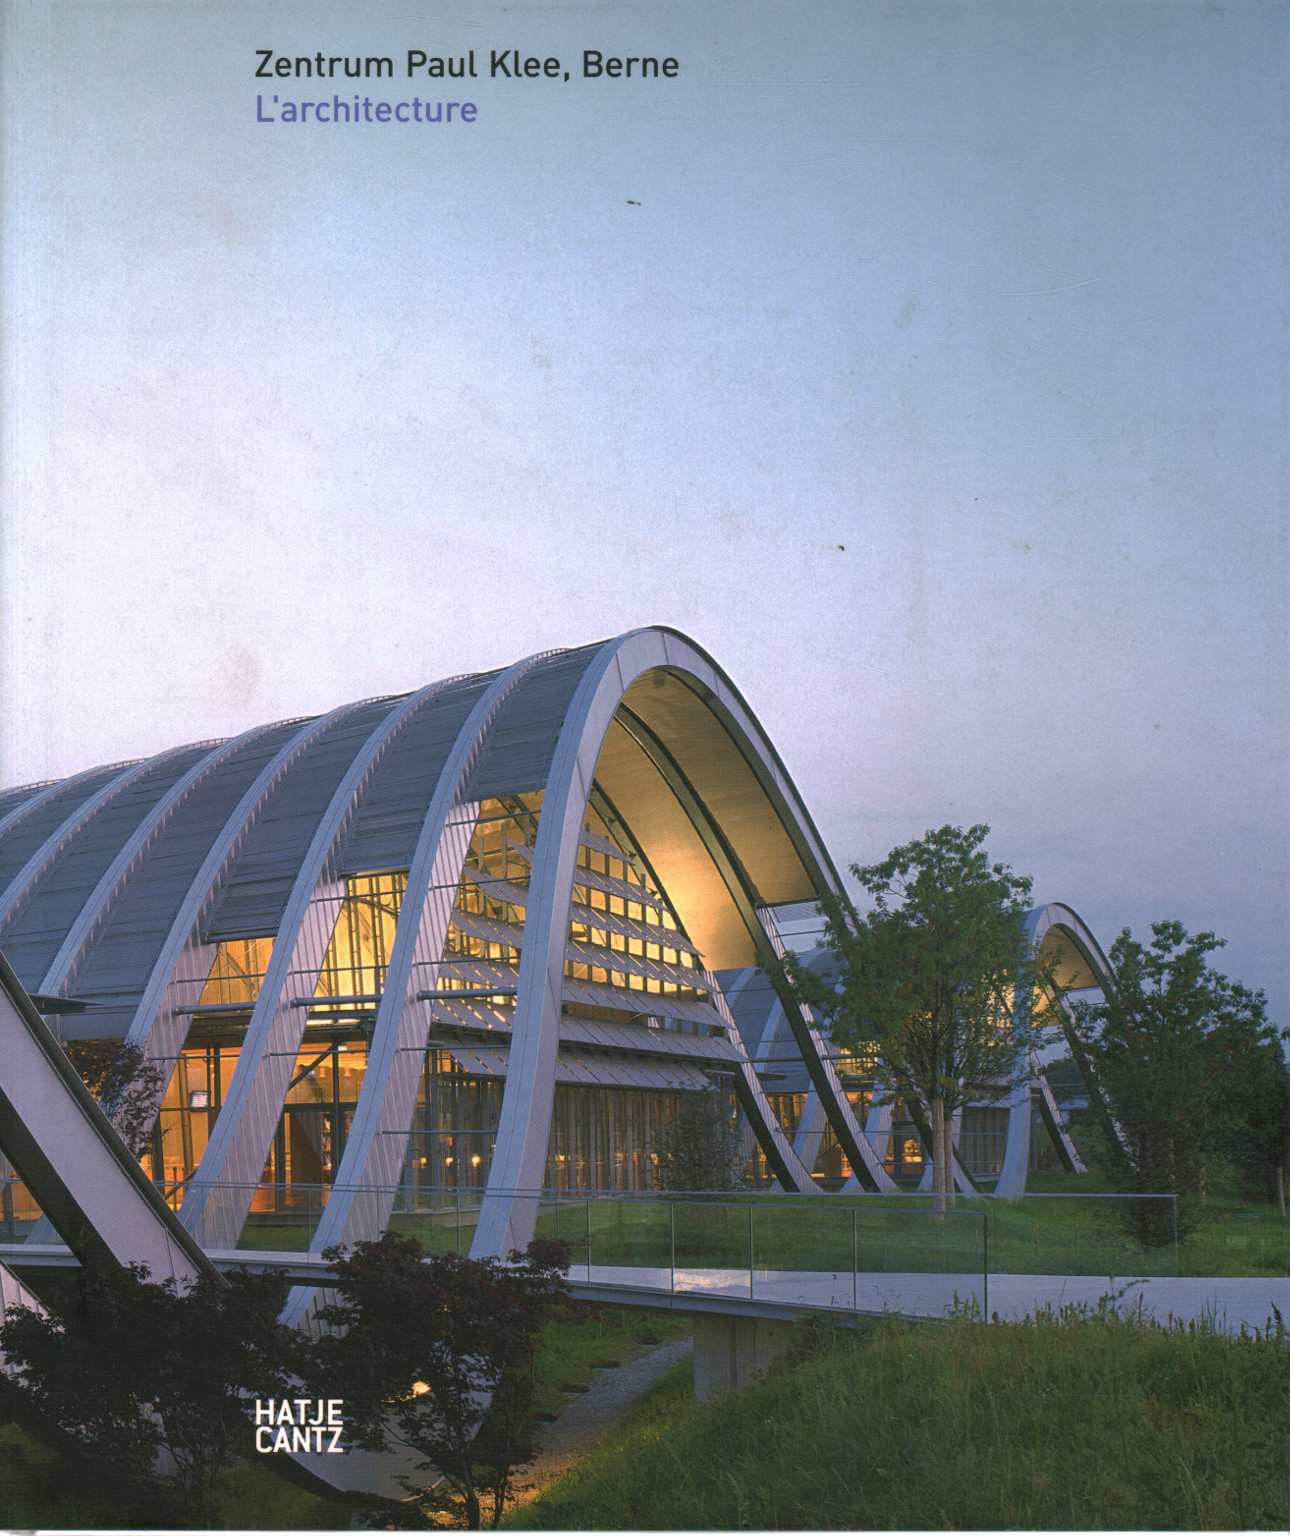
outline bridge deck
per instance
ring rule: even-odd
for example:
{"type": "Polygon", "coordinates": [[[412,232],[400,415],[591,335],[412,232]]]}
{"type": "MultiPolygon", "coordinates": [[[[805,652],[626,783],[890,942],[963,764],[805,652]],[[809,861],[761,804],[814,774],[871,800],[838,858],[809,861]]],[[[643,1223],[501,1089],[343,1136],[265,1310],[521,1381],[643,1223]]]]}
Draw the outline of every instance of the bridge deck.
{"type": "MultiPolygon", "coordinates": [[[[1160,1277],[957,1273],[843,1272],[764,1270],[740,1270],[597,1265],[576,1265],[570,1276],[573,1292],[581,1299],[608,1304],[788,1320],[811,1310],[942,1319],[957,1302],[974,1301],[985,1312],[1014,1320],[1043,1308],[1079,1304],[1096,1308],[1102,1297],[1113,1296],[1120,1311],[1141,1307],[1159,1320],[1208,1321],[1224,1331],[1266,1327],[1275,1309],[1290,1320],[1290,1277],[1160,1277]]],[[[210,1250],[207,1256],[220,1268],[281,1268],[294,1283],[321,1283],[328,1270],[321,1256],[286,1251],[210,1250]]],[[[65,1267],[77,1262],[64,1245],[0,1244],[0,1262],[11,1267],[65,1267]]]]}

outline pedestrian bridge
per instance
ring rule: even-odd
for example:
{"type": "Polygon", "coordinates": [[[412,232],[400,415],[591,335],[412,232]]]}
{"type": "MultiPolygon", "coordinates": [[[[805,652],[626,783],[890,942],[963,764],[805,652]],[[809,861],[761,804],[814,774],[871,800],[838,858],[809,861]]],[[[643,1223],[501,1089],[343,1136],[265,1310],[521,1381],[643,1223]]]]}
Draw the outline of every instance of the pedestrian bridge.
{"type": "MultiPolygon", "coordinates": [[[[963,1310],[1010,1320],[1071,1306],[1147,1315],[1234,1331],[1266,1328],[1276,1313],[1290,1318],[1290,1277],[1206,1277],[1143,1273],[1150,1261],[1102,1273],[1033,1273],[991,1269],[989,1211],[971,1208],[937,1214],[923,1207],[851,1207],[846,1213],[822,1211],[819,1202],[607,1196],[573,1198],[540,1196],[538,1230],[577,1242],[569,1283],[577,1299],[608,1305],[683,1312],[694,1318],[696,1394],[702,1399],[736,1388],[780,1352],[792,1323],[806,1315],[828,1316],[841,1325],[864,1326],[887,1316],[936,1322],[963,1310]],[[732,1262],[736,1234],[747,1246],[742,1262],[732,1262]],[[834,1239],[828,1268],[816,1261],[834,1239]]],[[[296,1305],[325,1285],[331,1266],[323,1254],[295,1248],[243,1247],[205,1251],[217,1268],[280,1269],[293,1284],[296,1305]]],[[[438,1251],[468,1251],[478,1205],[455,1198],[437,1225],[420,1234],[438,1251]]],[[[0,1244],[0,1266],[41,1269],[78,1263],[66,1245],[0,1244]]],[[[1173,1255],[1155,1253],[1154,1268],[1170,1268],[1173,1255]]]]}

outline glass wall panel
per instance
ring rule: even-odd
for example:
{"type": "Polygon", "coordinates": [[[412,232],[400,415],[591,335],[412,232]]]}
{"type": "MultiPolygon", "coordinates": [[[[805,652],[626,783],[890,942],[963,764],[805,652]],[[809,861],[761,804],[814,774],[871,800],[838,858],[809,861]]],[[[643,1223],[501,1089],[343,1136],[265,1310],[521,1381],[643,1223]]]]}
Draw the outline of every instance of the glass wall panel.
{"type": "Polygon", "coordinates": [[[468,1076],[449,1051],[433,1047],[427,1053],[405,1167],[404,1190],[414,1205],[416,1192],[449,1189],[482,1190],[487,1180],[500,1112],[504,1078],[468,1076]]]}
{"type": "Polygon", "coordinates": [[[212,969],[198,1001],[201,1007],[224,1005],[236,1008],[254,1004],[272,951],[273,936],[219,942],[212,969]]]}
{"type": "Polygon", "coordinates": [[[212,1040],[188,1045],[181,1054],[162,1101],[157,1126],[143,1160],[155,1181],[160,1181],[169,1193],[191,1176],[204,1152],[222,1102],[223,1094],[234,1069],[239,1048],[236,1042],[212,1040]]]}
{"type": "Polygon", "coordinates": [[[975,1179],[996,1177],[1002,1168],[1009,1116],[1007,1109],[985,1108],[968,1108],[963,1111],[958,1142],[959,1151],[967,1172],[975,1179]]]}
{"type": "Polygon", "coordinates": [[[381,992],[407,881],[406,870],[353,876],[346,879],[346,891],[315,991],[318,998],[373,997],[381,992]]]}

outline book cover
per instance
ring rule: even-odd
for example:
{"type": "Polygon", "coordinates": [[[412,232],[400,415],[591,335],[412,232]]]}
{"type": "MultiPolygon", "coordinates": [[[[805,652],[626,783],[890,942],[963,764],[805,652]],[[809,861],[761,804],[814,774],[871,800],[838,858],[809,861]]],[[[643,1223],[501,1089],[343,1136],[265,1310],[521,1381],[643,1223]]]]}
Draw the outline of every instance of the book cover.
{"type": "Polygon", "coordinates": [[[743,694],[842,875],[941,824],[988,824],[990,855],[1033,877],[1038,900],[1069,902],[1103,943],[1165,917],[1227,940],[1220,964],[1287,1014],[1285,6],[893,0],[815,4],[292,0],[4,0],[3,67],[0,795],[396,695],[657,625],[691,638],[743,694]]]}

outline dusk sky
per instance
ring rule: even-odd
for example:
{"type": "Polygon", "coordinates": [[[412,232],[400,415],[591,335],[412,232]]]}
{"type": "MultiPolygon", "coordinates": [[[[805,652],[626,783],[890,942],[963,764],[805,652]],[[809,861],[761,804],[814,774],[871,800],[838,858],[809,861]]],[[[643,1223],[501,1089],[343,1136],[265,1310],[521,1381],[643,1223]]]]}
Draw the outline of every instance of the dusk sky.
{"type": "Polygon", "coordinates": [[[29,782],[662,622],[691,634],[731,674],[779,748],[839,865],[868,862],[942,822],[990,824],[990,853],[1034,877],[1037,898],[1069,902],[1104,941],[1168,916],[1228,938],[1219,967],[1268,993],[1278,1023],[1290,1024],[1287,900],[1287,12],[1283,4],[1020,0],[901,3],[164,3],[3,0],[3,627],[0,783],[29,782]],[[334,99],[475,104],[472,122],[287,122],[282,104],[334,99]],[[257,48],[293,59],[391,57],[394,79],[256,79],[257,48]],[[584,78],[583,51],[677,60],[673,78],[584,78]],[[474,51],[476,78],[407,78],[408,50],[456,61],[474,51]],[[561,62],[554,78],[488,78],[500,50],[561,62]]]}

